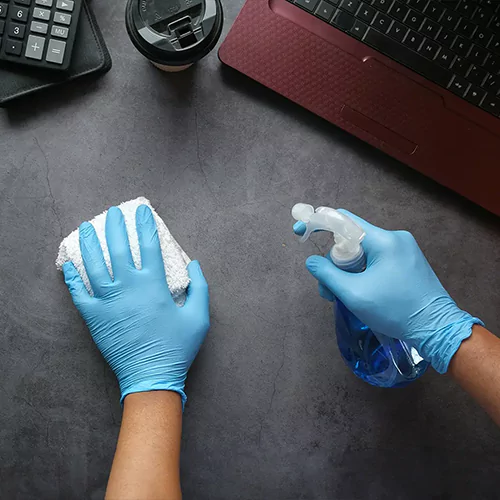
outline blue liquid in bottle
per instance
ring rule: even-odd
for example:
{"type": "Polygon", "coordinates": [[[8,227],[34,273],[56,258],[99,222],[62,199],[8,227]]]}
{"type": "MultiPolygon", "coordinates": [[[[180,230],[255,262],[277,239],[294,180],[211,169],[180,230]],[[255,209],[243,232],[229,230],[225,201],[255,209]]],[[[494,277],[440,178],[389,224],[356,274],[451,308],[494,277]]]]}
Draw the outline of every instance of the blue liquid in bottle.
{"type": "Polygon", "coordinates": [[[421,376],[427,369],[429,364],[419,356],[417,351],[405,342],[382,335],[376,334],[351,313],[340,301],[336,301],[335,311],[337,342],[344,361],[354,374],[372,385],[380,387],[404,387],[421,376]]]}

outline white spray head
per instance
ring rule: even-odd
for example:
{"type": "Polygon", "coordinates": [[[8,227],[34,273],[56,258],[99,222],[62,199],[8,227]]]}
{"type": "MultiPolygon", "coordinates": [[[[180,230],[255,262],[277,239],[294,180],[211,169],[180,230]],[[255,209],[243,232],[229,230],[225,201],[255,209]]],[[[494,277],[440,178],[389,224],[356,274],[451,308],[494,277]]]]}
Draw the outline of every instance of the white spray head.
{"type": "Polygon", "coordinates": [[[334,244],[330,252],[330,255],[334,264],[341,268],[350,267],[351,264],[360,260],[364,253],[361,243],[365,236],[365,232],[348,216],[338,211],[328,207],[319,207],[315,210],[313,206],[302,203],[297,203],[292,209],[292,216],[295,220],[303,222],[306,226],[306,230],[300,240],[302,242],[306,241],[313,232],[319,230],[332,232],[334,236],[334,244]]]}

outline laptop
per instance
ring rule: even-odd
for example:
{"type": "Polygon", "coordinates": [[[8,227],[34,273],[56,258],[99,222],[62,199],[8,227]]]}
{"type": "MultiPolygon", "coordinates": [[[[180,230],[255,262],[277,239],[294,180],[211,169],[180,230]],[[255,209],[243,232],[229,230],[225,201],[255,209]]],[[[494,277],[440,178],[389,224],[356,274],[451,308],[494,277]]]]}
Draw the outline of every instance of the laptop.
{"type": "Polygon", "coordinates": [[[221,61],[315,113],[496,214],[500,214],[500,0],[247,0],[219,52],[221,61]]]}

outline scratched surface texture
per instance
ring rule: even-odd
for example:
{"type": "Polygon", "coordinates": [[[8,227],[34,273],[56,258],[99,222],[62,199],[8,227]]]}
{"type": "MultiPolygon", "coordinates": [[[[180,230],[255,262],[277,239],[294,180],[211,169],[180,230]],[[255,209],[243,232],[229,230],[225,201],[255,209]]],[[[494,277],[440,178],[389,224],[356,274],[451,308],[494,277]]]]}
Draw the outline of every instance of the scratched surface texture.
{"type": "MultiPolygon", "coordinates": [[[[214,52],[193,70],[176,75],[163,74],[148,64],[130,45],[123,23],[124,2],[95,0],[94,8],[113,57],[113,70],[99,81],[81,82],[25,100],[8,111],[0,111],[0,499],[102,499],[121,419],[118,387],[72,304],[54,261],[61,237],[108,206],[141,195],[148,196],[190,257],[200,259],[211,287],[212,330],[189,376],[182,448],[182,483],[186,500],[306,500],[498,498],[499,433],[483,412],[446,377],[431,372],[406,390],[377,390],[355,379],[342,364],[333,334],[331,307],[318,297],[316,286],[302,265],[309,254],[328,249],[328,239],[299,244],[291,231],[290,207],[297,201],[345,207],[386,228],[409,228],[416,236],[440,277],[457,301],[497,331],[500,320],[500,225],[497,219],[363,143],[242,76],[222,68],[214,52]]],[[[226,1],[226,33],[242,4],[242,0],[226,1]]]]}

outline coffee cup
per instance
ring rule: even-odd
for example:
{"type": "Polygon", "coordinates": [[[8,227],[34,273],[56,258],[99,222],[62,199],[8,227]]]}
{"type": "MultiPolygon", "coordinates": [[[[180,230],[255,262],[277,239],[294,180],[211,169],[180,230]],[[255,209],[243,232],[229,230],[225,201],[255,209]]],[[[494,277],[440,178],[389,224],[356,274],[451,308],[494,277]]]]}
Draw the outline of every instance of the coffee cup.
{"type": "Polygon", "coordinates": [[[220,37],[223,24],[223,12],[220,0],[128,0],[126,11],[126,28],[132,42],[137,49],[142,54],[154,65],[161,70],[171,72],[181,71],[187,68],[207,55],[215,46],[220,37]]]}

